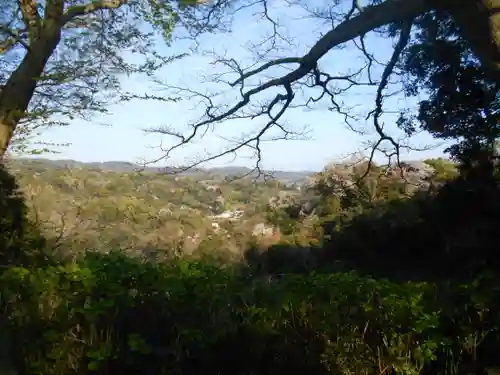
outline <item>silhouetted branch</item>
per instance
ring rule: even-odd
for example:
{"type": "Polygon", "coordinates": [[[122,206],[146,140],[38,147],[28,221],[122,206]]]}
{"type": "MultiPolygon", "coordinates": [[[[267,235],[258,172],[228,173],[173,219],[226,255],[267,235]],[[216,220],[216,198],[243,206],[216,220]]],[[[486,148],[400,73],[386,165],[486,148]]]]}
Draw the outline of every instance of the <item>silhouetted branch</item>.
{"type": "MultiPolygon", "coordinates": [[[[379,136],[378,140],[375,144],[371,151],[367,171],[362,175],[361,179],[367,176],[370,172],[372,165],[375,151],[378,150],[382,142],[387,141],[394,147],[394,151],[389,157],[396,156],[398,166],[403,174],[403,170],[400,163],[400,145],[394,138],[386,134],[383,129],[383,126],[380,122],[380,118],[383,112],[383,103],[384,97],[383,93],[387,86],[390,77],[404,49],[408,44],[412,26],[412,22],[407,22],[401,30],[399,38],[391,57],[382,74],[381,80],[378,86],[375,101],[375,109],[367,116],[373,118],[373,124],[376,131],[379,136]]],[[[404,176],[402,173],[402,179],[404,176]]]]}
{"type": "MultiPolygon", "coordinates": [[[[266,116],[267,120],[253,135],[242,137],[235,145],[228,147],[222,151],[187,164],[182,170],[196,167],[248,147],[255,152],[258,170],[262,159],[261,146],[264,136],[272,130],[277,130],[282,136],[272,139],[287,139],[301,134],[288,130],[283,122],[283,116],[288,109],[297,108],[307,108],[325,98],[329,99],[329,109],[342,115],[347,126],[355,131],[354,122],[358,121],[351,108],[347,109],[338,99],[352,88],[362,86],[378,86],[375,108],[373,112],[374,126],[379,139],[374,145],[372,157],[383,141],[389,141],[396,149],[395,155],[399,155],[399,146],[396,140],[385,133],[379,119],[383,112],[382,105],[383,99],[391,94],[381,94],[389,83],[389,78],[404,48],[408,43],[413,18],[429,8],[425,1],[417,0],[412,1],[388,0],[376,5],[362,8],[357,1],[353,1],[351,9],[344,15],[343,20],[324,35],[301,57],[285,57],[263,62],[264,57],[259,55],[260,65],[244,69],[234,58],[217,57],[213,64],[222,64],[238,77],[226,82],[222,80],[223,74],[218,74],[215,82],[224,83],[229,87],[238,89],[241,97],[232,105],[217,105],[213,99],[220,94],[195,92],[191,89],[183,89],[166,85],[165,87],[187,95],[188,99],[198,98],[205,107],[203,115],[199,120],[189,124],[190,130],[186,133],[175,131],[171,127],[153,128],[147,131],[172,137],[176,141],[174,145],[160,150],[164,153],[149,163],[169,160],[173,151],[193,142],[198,137],[203,137],[215,124],[234,119],[254,119],[266,116]],[[384,25],[406,19],[406,24],[392,58],[385,68],[380,82],[376,82],[372,77],[372,67],[379,62],[366,49],[364,38],[365,34],[384,25]],[[360,37],[360,43],[356,46],[363,54],[367,61],[365,66],[353,73],[338,75],[329,74],[320,67],[318,61],[332,49],[360,37]],[[277,67],[289,69],[288,73],[262,81],[255,85],[254,81],[264,74],[277,67]],[[294,101],[302,88],[321,89],[320,93],[307,99],[302,103],[294,101]],[[263,104],[255,104],[258,96],[273,91],[273,97],[263,104]]],[[[277,22],[269,15],[266,0],[259,2],[264,8],[263,17],[272,24],[272,38],[279,38],[277,22]]]]}

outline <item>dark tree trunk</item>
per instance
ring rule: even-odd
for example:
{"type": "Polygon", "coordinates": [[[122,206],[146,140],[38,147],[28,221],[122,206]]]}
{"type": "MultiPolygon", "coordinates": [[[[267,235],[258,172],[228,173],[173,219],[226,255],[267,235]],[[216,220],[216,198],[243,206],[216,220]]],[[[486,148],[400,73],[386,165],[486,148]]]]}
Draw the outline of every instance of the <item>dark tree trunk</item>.
{"type": "Polygon", "coordinates": [[[13,72],[3,88],[0,92],[0,161],[3,159],[18,123],[23,117],[33,96],[39,78],[42,74],[49,59],[56,48],[60,40],[61,30],[60,26],[55,26],[51,29],[45,29],[38,39],[33,42],[17,69],[13,72]]]}

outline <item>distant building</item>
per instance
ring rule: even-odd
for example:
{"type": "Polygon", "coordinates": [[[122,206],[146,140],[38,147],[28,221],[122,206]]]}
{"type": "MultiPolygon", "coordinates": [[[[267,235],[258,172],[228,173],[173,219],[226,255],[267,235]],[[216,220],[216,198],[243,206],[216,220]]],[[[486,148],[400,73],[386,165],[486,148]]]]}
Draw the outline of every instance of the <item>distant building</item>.
{"type": "Polygon", "coordinates": [[[241,219],[244,213],[244,211],[240,209],[235,209],[237,210],[230,211],[226,211],[218,215],[214,215],[210,217],[214,220],[228,220],[232,221],[233,220],[237,220],[241,219]]]}
{"type": "Polygon", "coordinates": [[[259,223],[254,226],[252,233],[253,236],[260,237],[266,237],[274,235],[275,231],[276,231],[274,227],[272,227],[268,226],[263,223],[259,223]]]}

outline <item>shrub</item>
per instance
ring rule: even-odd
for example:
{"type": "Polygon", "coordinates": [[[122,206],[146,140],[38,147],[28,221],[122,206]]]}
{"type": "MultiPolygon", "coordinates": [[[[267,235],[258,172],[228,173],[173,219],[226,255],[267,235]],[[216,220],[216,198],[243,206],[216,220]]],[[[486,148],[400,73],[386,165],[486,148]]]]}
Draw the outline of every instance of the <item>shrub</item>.
{"type": "Polygon", "coordinates": [[[470,333],[486,333],[492,326],[486,307],[494,299],[473,300],[471,296],[479,297],[474,288],[450,289],[449,306],[443,302],[440,290],[434,284],[416,283],[399,284],[359,276],[355,273],[286,275],[276,279],[252,278],[200,261],[180,261],[165,265],[155,265],[134,260],[117,253],[105,255],[90,254],[79,264],[46,267],[37,269],[12,268],[1,277],[5,298],[8,302],[11,323],[17,339],[15,350],[21,373],[59,375],[88,373],[105,374],[212,374],[217,375],[292,374],[418,374],[447,349],[452,348],[455,356],[470,333]],[[482,315],[481,323],[471,323],[468,317],[482,315]],[[467,306],[459,311],[456,306],[467,306]]]}
{"type": "Polygon", "coordinates": [[[14,265],[21,265],[26,266],[28,265],[39,264],[48,260],[43,250],[45,247],[45,240],[34,223],[27,218],[27,208],[25,204],[24,199],[15,180],[14,176],[10,174],[2,164],[0,164],[0,266],[3,267],[14,265]]]}

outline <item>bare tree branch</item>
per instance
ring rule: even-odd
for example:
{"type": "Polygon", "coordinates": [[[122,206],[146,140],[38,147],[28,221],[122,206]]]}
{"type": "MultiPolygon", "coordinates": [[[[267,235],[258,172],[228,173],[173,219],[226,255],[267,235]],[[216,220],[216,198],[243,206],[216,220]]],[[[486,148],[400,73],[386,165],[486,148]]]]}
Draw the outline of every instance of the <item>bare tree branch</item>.
{"type": "MultiPolygon", "coordinates": [[[[229,147],[223,151],[188,164],[185,170],[233,153],[243,148],[253,147],[259,164],[261,159],[260,141],[264,134],[271,129],[279,129],[286,138],[288,131],[280,122],[287,109],[304,107],[308,109],[310,104],[318,102],[326,97],[330,103],[329,109],[342,115],[348,128],[355,129],[354,122],[358,122],[358,118],[350,110],[343,108],[343,104],[338,102],[338,98],[354,86],[379,86],[376,105],[375,129],[381,139],[376,143],[374,152],[383,141],[391,141],[393,145],[397,144],[396,140],[385,134],[378,121],[382,111],[382,93],[388,84],[390,76],[402,50],[407,44],[412,21],[415,17],[429,8],[425,1],[417,0],[412,1],[388,0],[380,4],[362,8],[357,1],[353,2],[352,7],[342,22],[324,35],[301,57],[282,57],[261,64],[260,66],[244,69],[232,58],[217,58],[213,64],[222,64],[238,77],[226,83],[221,78],[224,73],[217,74],[216,82],[225,83],[230,87],[239,89],[241,97],[233,106],[216,106],[213,101],[215,95],[196,93],[206,106],[203,117],[191,125],[189,134],[182,134],[169,128],[148,129],[150,131],[173,137],[179,142],[168,148],[162,148],[163,155],[150,162],[154,163],[170,159],[172,152],[192,142],[198,137],[202,137],[212,125],[228,120],[245,118],[254,119],[266,114],[270,119],[254,135],[243,139],[233,147],[229,147]],[[374,64],[381,64],[367,51],[364,41],[365,34],[379,27],[401,20],[408,20],[408,25],[401,37],[399,48],[386,68],[381,82],[377,82],[373,79],[371,70],[374,64]],[[318,63],[321,58],[334,48],[357,37],[361,38],[358,47],[367,60],[366,66],[352,73],[340,75],[332,75],[322,71],[318,63]],[[284,75],[261,82],[253,87],[248,82],[275,67],[284,68],[295,64],[297,66],[284,75]],[[301,86],[321,89],[319,95],[311,97],[302,104],[293,102],[297,92],[302,90],[301,86]],[[280,91],[265,104],[257,106],[254,102],[257,96],[272,89],[280,91]],[[270,114],[279,102],[281,106],[276,115],[270,114]],[[363,70],[367,71],[367,79],[362,78],[363,70]]],[[[264,17],[268,17],[267,1],[263,0],[264,17]]],[[[275,21],[270,19],[274,36],[277,32],[275,21]]],[[[190,98],[196,94],[192,90],[184,89],[190,98]]],[[[383,97],[390,97],[387,92],[383,97]]]]}
{"type": "Polygon", "coordinates": [[[0,54],[6,52],[10,49],[15,46],[16,42],[20,44],[28,51],[30,50],[29,44],[23,39],[20,32],[12,30],[5,25],[0,25],[0,33],[3,33],[7,35],[7,38],[2,42],[0,42],[0,54]]]}
{"type": "MultiPolygon", "coordinates": [[[[381,80],[378,86],[375,102],[375,108],[370,115],[373,117],[373,123],[376,131],[380,138],[378,140],[371,151],[367,171],[362,175],[361,179],[365,178],[370,172],[372,166],[374,154],[378,149],[382,142],[387,141],[391,143],[394,148],[394,153],[389,156],[396,156],[397,160],[397,165],[401,167],[400,158],[400,144],[392,137],[387,135],[383,130],[383,126],[380,122],[380,117],[383,112],[383,92],[386,88],[390,77],[404,49],[408,44],[412,26],[412,21],[405,23],[401,31],[399,39],[395,47],[391,57],[382,74],[381,80]]],[[[401,173],[403,173],[403,169],[400,167],[401,173]]]]}

